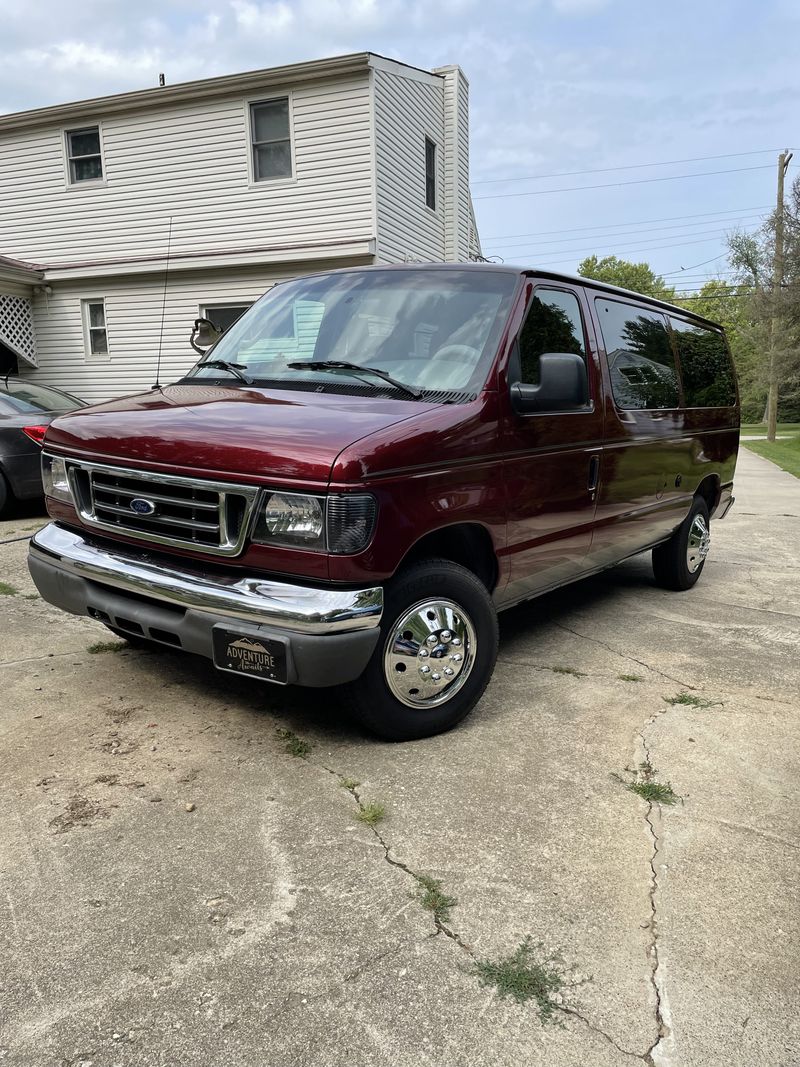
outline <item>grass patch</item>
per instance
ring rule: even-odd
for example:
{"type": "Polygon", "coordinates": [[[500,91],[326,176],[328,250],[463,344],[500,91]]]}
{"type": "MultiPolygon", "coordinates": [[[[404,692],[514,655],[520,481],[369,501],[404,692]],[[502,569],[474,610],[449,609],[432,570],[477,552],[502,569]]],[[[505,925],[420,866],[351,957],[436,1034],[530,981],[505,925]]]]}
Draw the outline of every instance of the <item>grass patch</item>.
{"type": "Polygon", "coordinates": [[[576,677],[587,677],[584,673],[572,668],[556,666],[550,668],[551,671],[558,674],[569,675],[576,677]]]}
{"type": "Polygon", "coordinates": [[[670,783],[662,783],[651,780],[628,782],[625,788],[651,803],[657,803],[663,805],[673,805],[679,800],[670,783]]]}
{"type": "Polygon", "coordinates": [[[0,581],[0,595],[14,596],[18,595],[19,591],[16,587],[4,582],[0,581]]]}
{"type": "Polygon", "coordinates": [[[640,676],[632,674],[620,674],[617,679],[627,682],[633,683],[642,682],[644,679],[640,676]]]}
{"type": "Polygon", "coordinates": [[[379,802],[370,802],[359,806],[358,819],[372,828],[385,818],[385,806],[379,802]]]}
{"type": "Polygon", "coordinates": [[[451,909],[457,905],[457,898],[448,895],[442,891],[442,881],[427,875],[418,875],[417,879],[420,889],[420,893],[418,899],[421,906],[432,913],[437,923],[445,922],[449,919],[451,909]]]}
{"type": "Polygon", "coordinates": [[[346,777],[341,777],[340,782],[341,786],[351,792],[352,792],[361,784],[357,779],[346,777]]]}
{"type": "Polygon", "coordinates": [[[754,441],[746,442],[746,447],[757,454],[769,460],[788,473],[800,479],[800,433],[796,436],[787,440],[778,440],[774,442],[762,441],[754,441]]]}
{"type": "Polygon", "coordinates": [[[37,594],[27,594],[22,598],[29,601],[33,601],[39,599],[39,595],[37,594]]]}
{"type": "Polygon", "coordinates": [[[87,647],[88,654],[98,654],[112,652],[120,652],[129,648],[128,644],[124,642],[108,641],[104,642],[97,642],[87,647]]]}
{"type": "Polygon", "coordinates": [[[276,728],[276,734],[283,743],[286,752],[294,757],[304,759],[308,756],[312,747],[311,743],[299,737],[290,730],[286,728],[276,728]]]}
{"type": "Polygon", "coordinates": [[[665,697],[663,698],[666,703],[673,706],[677,705],[694,707],[699,708],[707,708],[720,705],[722,702],[715,702],[692,694],[682,693],[672,697],[665,697]]]}
{"type": "MultiPolygon", "coordinates": [[[[754,435],[766,435],[767,431],[767,426],[764,422],[757,424],[741,424],[741,434],[745,436],[754,435]]],[[[776,434],[800,433],[800,423],[778,423],[776,429],[776,434]]]]}
{"type": "Polygon", "coordinates": [[[521,1003],[532,1000],[536,1003],[542,1023],[550,1022],[559,1008],[565,980],[556,967],[561,961],[557,955],[543,955],[541,944],[534,945],[528,936],[511,955],[498,961],[480,960],[475,963],[474,972],[482,985],[495,987],[501,997],[509,997],[521,1003]]]}

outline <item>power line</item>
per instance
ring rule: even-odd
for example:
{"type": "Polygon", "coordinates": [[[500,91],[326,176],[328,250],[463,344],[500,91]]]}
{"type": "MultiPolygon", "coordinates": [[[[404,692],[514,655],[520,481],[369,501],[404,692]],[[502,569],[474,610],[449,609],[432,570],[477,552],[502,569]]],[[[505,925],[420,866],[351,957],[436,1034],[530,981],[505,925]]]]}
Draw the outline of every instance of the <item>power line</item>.
{"type": "Polygon", "coordinates": [[[781,149],[755,150],[743,152],[680,159],[660,162],[633,164],[629,165],[536,175],[526,175],[507,178],[485,179],[470,182],[473,186],[480,185],[549,179],[570,176],[577,176],[585,174],[605,173],[635,169],[643,169],[651,167],[672,165],[695,162],[749,156],[760,154],[776,154],[781,149]]]}
{"type": "Polygon", "coordinates": [[[473,200],[512,198],[578,191],[590,191],[599,189],[686,179],[768,169],[773,170],[772,164],[750,167],[736,168],[707,172],[698,172],[690,174],[667,176],[612,183],[571,187],[563,187],[559,189],[539,190],[499,194],[492,194],[475,197],[473,200]]]}
{"type": "MultiPolygon", "coordinates": [[[[596,235],[598,239],[611,239],[619,237],[634,238],[638,233],[662,233],[669,231],[685,229],[689,230],[687,236],[694,232],[691,227],[698,224],[681,223],[671,226],[639,229],[635,233],[620,231],[596,235]]],[[[761,218],[759,215],[741,215],[731,220],[709,219],[708,222],[725,223],[729,226],[739,223],[761,218]]],[[[538,242],[542,245],[557,243],[569,243],[573,241],[592,240],[592,235],[569,238],[553,238],[538,242]]],[[[484,247],[513,248],[513,244],[506,242],[482,242],[484,247]]],[[[520,236],[519,240],[527,243],[526,239],[520,236]]],[[[671,234],[671,236],[683,236],[680,234],[671,234]]]]}
{"type": "MultiPolygon", "coordinates": [[[[681,247],[699,244],[707,244],[719,239],[719,235],[723,235],[728,231],[722,230],[704,231],[708,236],[687,241],[653,245],[645,241],[643,246],[641,242],[622,247],[615,245],[602,246],[588,245],[573,249],[566,249],[550,250],[545,254],[549,256],[565,254],[578,255],[603,253],[607,255],[615,255],[621,252],[634,252],[634,253],[681,247]],[[608,250],[613,248],[613,252],[608,250]]],[[[521,249],[511,249],[514,254],[525,255],[539,255],[539,248],[521,249]]],[[[718,258],[727,253],[722,253],[718,258]]]]}
{"type": "Polygon", "coordinates": [[[629,223],[621,222],[603,226],[583,227],[562,230],[544,231],[523,234],[501,235],[485,238],[483,242],[490,242],[503,240],[507,238],[549,236],[555,234],[578,232],[590,230],[615,229],[619,227],[647,225],[654,223],[678,221],[687,219],[704,218],[709,216],[735,214],[746,211],[774,210],[772,205],[759,205],[716,212],[707,212],[691,215],[668,217],[652,220],[641,220],[629,223]]]}
{"type": "Polygon", "coordinates": [[[719,259],[728,254],[726,253],[721,253],[721,254],[708,260],[690,266],[686,268],[682,268],[664,275],[662,276],[666,277],[683,273],[684,270],[692,270],[697,267],[707,265],[708,263],[715,262],[719,259]]]}

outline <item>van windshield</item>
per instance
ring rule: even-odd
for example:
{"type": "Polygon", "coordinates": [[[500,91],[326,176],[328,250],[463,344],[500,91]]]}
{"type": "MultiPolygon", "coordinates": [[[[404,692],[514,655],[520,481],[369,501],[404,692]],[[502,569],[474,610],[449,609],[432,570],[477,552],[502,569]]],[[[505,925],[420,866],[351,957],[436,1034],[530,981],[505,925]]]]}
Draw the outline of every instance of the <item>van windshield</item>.
{"type": "Polygon", "coordinates": [[[317,389],[323,388],[386,391],[405,400],[425,393],[472,394],[483,386],[518,280],[514,273],[476,270],[393,270],[357,271],[307,277],[274,287],[223,335],[187,379],[220,377],[225,364],[233,364],[239,372],[230,374],[232,386],[242,374],[253,383],[317,389]],[[349,363],[365,369],[363,374],[350,368],[289,366],[294,364],[349,363]],[[409,394],[366,370],[373,368],[415,391],[409,394]]]}

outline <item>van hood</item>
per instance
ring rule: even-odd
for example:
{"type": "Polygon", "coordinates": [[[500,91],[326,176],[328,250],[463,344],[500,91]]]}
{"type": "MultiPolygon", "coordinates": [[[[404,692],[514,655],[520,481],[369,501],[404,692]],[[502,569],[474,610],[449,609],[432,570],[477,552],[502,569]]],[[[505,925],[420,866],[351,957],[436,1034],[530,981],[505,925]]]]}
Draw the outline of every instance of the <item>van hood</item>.
{"type": "Polygon", "coordinates": [[[360,439],[431,410],[436,405],[381,398],[312,392],[203,385],[177,385],[79,410],[55,419],[47,431],[45,446],[86,460],[167,470],[182,469],[234,480],[277,478],[326,484],[338,453],[360,439]]]}

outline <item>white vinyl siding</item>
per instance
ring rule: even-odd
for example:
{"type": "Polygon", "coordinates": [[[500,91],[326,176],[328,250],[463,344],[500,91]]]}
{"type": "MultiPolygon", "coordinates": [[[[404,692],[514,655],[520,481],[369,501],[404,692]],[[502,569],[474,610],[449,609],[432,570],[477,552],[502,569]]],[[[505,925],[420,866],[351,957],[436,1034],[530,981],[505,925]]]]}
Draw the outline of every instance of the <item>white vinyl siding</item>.
{"type": "Polygon", "coordinates": [[[444,75],[445,123],[444,151],[446,164],[444,173],[445,237],[448,260],[463,261],[479,250],[470,196],[469,177],[469,87],[462,71],[457,67],[448,67],[439,72],[444,75]]]}
{"type": "MultiPolygon", "coordinates": [[[[80,283],[57,282],[51,295],[38,294],[34,298],[34,319],[40,357],[38,369],[21,369],[32,380],[66,390],[92,403],[149,389],[154,384],[158,354],[164,286],[163,271],[155,274],[103,279],[103,293],[113,358],[101,368],[85,359],[81,300],[96,298],[97,290],[80,283]]],[[[272,268],[231,269],[180,273],[168,278],[160,377],[163,385],[184,375],[199,358],[189,344],[189,335],[199,307],[252,303],[276,283],[307,273],[307,268],[297,265],[272,268]]],[[[308,323],[298,324],[300,334],[313,331],[313,316],[311,308],[308,323]]],[[[321,270],[343,265],[324,261],[314,266],[321,270]]]]}
{"type": "MultiPolygon", "coordinates": [[[[445,259],[444,221],[441,213],[426,207],[426,166],[425,137],[440,146],[444,139],[444,79],[433,75],[409,77],[379,67],[374,70],[374,88],[378,230],[378,257],[381,262],[438,261],[445,259]]],[[[443,188],[441,151],[436,151],[436,200],[440,203],[443,188]]]]}
{"type": "Polygon", "coordinates": [[[264,247],[372,238],[373,233],[369,76],[365,73],[292,88],[294,182],[250,182],[249,103],[259,97],[249,94],[104,116],[102,126],[104,181],[96,187],[84,182],[65,191],[63,129],[54,127],[0,134],[0,226],[2,254],[53,265],[164,254],[170,215],[173,219],[172,255],[259,249],[264,247]]]}

